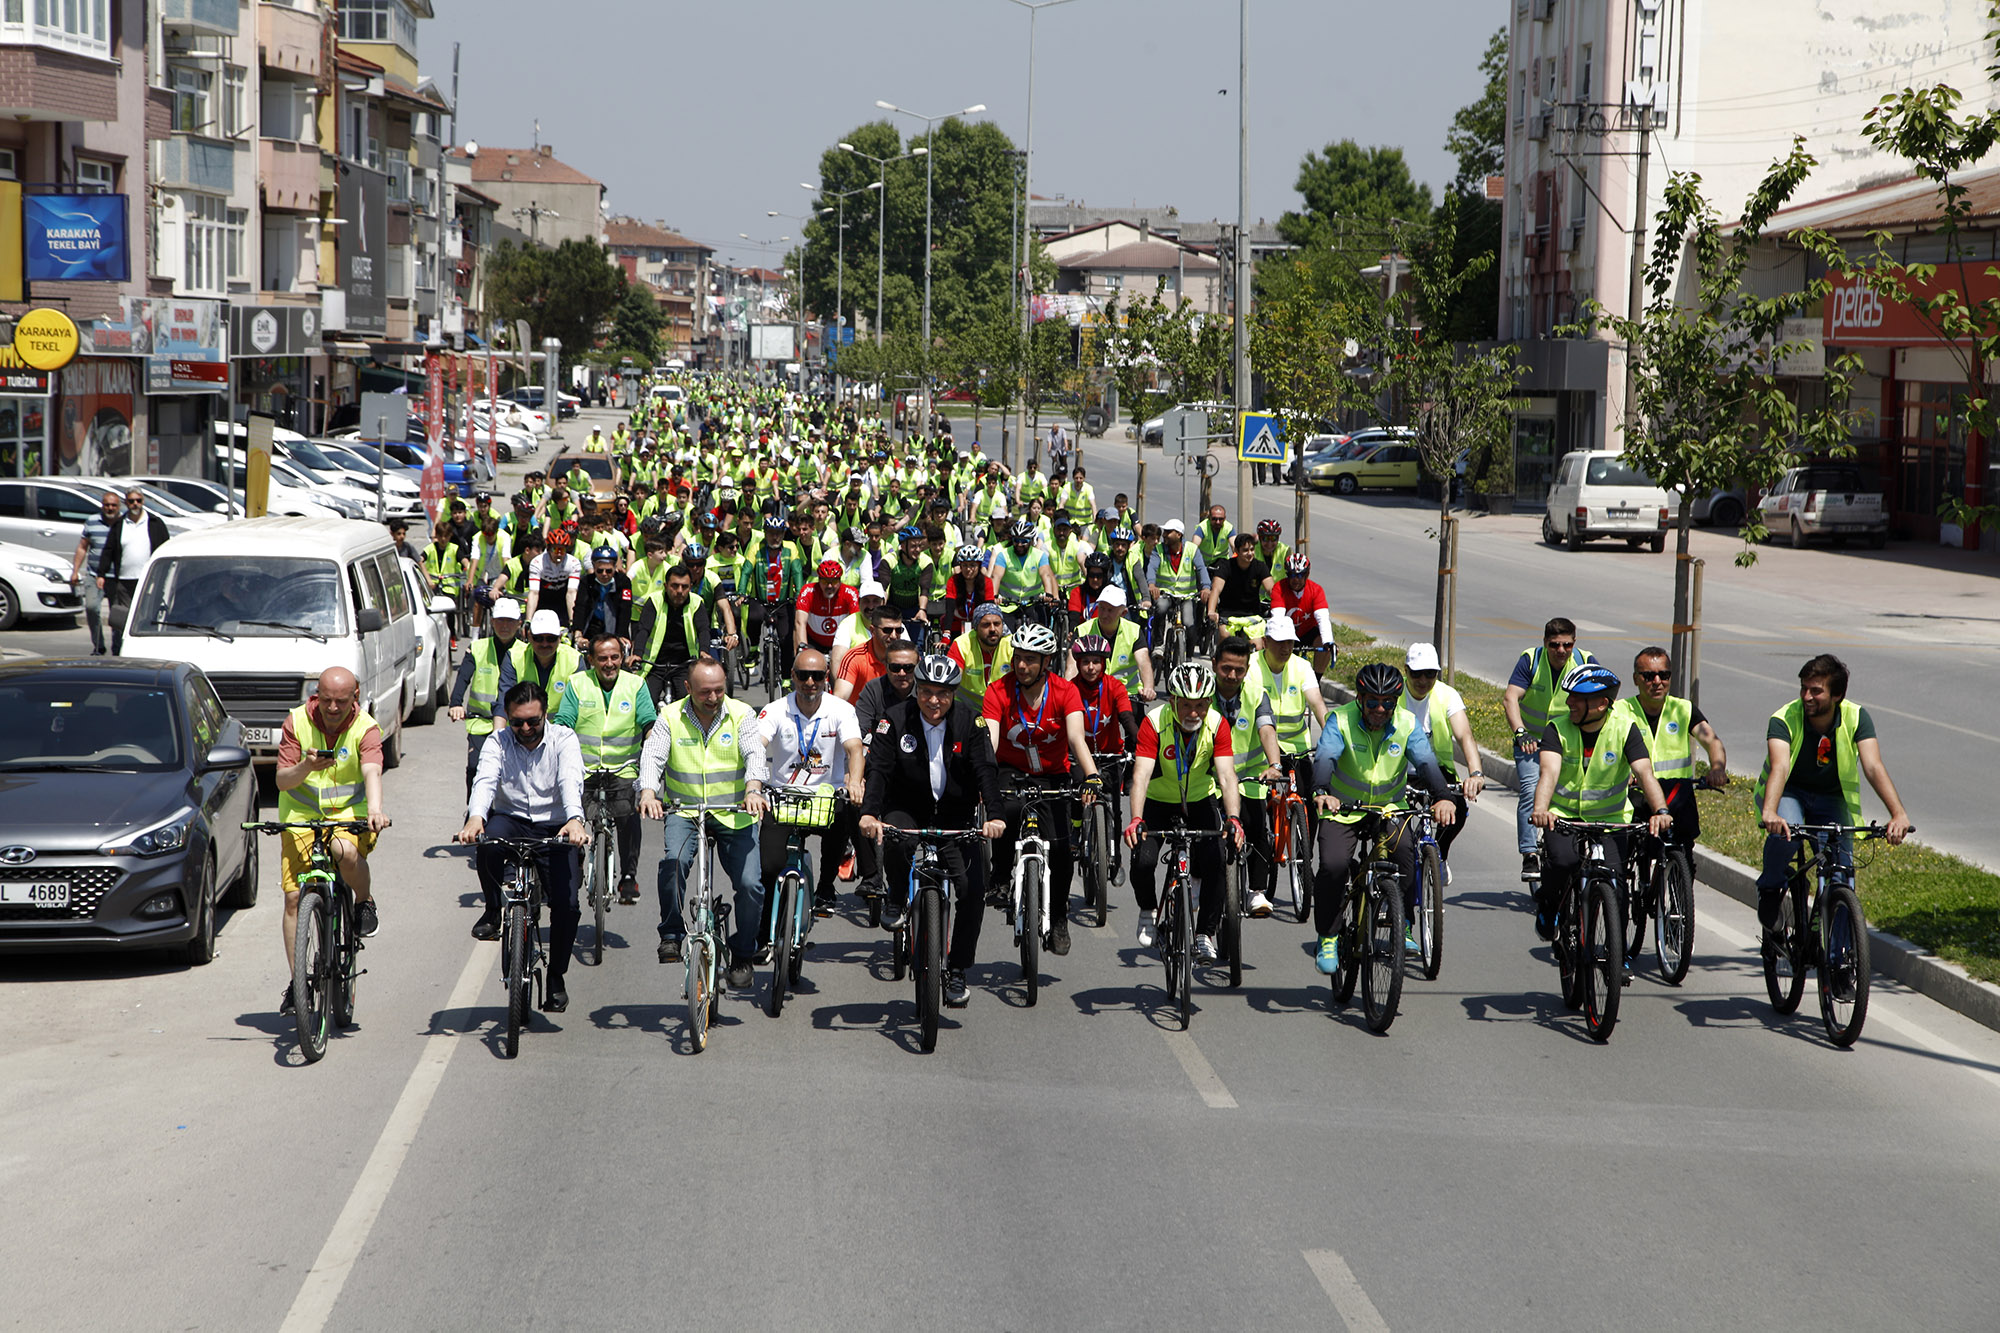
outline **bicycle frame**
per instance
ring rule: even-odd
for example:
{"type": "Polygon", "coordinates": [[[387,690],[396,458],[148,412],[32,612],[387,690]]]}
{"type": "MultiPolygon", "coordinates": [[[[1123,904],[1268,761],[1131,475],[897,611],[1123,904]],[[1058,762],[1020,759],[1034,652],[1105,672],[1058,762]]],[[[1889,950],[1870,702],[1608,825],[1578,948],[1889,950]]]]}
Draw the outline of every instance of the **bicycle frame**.
{"type": "Polygon", "coordinates": [[[630,781],[613,769],[595,768],[585,772],[584,802],[589,821],[590,842],[584,857],[581,905],[594,913],[595,944],[592,955],[597,966],[603,962],[604,917],[626,872],[620,853],[616,818],[610,812],[605,787],[616,781],[630,781]],[[604,874],[597,873],[602,860],[604,874]]]}
{"type": "Polygon", "coordinates": [[[720,901],[715,893],[710,818],[715,812],[738,807],[676,801],[665,807],[664,814],[691,818],[697,839],[682,888],[684,995],[688,1005],[691,1040],[695,1054],[705,1050],[710,1023],[719,1012],[720,986],[725,968],[722,962],[730,905],[720,901]]]}
{"type": "Polygon", "coordinates": [[[777,882],[775,897],[769,906],[774,956],[769,1011],[774,1018],[781,1012],[786,989],[797,982],[814,919],[812,861],[804,846],[807,835],[830,832],[846,794],[834,787],[767,783],[762,792],[771,803],[774,817],[782,810],[816,821],[779,824],[787,829],[786,862],[777,882]]]}

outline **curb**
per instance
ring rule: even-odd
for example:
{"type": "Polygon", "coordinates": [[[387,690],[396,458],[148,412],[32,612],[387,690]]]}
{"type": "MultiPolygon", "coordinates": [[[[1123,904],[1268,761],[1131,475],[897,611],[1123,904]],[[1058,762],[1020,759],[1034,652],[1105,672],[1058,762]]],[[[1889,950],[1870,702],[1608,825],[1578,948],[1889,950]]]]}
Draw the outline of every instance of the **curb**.
{"type": "MultiPolygon", "coordinates": [[[[1900,937],[1869,926],[1871,969],[1990,1029],[2000,1031],[2000,987],[1973,978],[1963,969],[1900,937]]],[[[1754,908],[1757,901],[1756,869],[1698,845],[1694,850],[1696,881],[1754,908]]],[[[1511,792],[1516,791],[1517,774],[1512,760],[1481,746],[1479,752],[1486,781],[1511,792]]],[[[1322,693],[1329,699],[1347,702],[1352,698],[1351,690],[1331,680],[1321,679],[1322,693]]]]}

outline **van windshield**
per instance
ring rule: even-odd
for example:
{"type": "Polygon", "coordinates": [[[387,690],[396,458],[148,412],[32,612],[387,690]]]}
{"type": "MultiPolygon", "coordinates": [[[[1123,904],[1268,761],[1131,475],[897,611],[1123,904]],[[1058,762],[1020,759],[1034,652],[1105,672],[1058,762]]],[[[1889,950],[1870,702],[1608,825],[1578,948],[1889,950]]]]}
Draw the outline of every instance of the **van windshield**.
{"type": "Polygon", "coordinates": [[[337,636],[347,632],[336,563],[328,560],[297,557],[187,556],[153,561],[134,604],[128,634],[137,636],[209,632],[235,637],[337,636]]]}
{"type": "Polygon", "coordinates": [[[1590,460],[1587,471],[1587,484],[1601,486],[1623,486],[1652,488],[1656,485],[1645,472],[1617,457],[1598,457],[1590,460]]]}

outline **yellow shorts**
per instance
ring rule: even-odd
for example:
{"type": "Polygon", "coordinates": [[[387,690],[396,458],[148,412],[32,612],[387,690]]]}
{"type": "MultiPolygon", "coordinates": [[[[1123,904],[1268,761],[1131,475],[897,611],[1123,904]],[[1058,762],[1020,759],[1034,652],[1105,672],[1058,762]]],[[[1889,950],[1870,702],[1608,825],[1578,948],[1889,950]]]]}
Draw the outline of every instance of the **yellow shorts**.
{"type": "MultiPolygon", "coordinates": [[[[305,829],[287,829],[281,834],[282,850],[282,886],[285,893],[299,892],[298,876],[311,868],[312,831],[305,829]]],[[[341,831],[333,834],[330,840],[332,846],[359,844],[359,853],[365,859],[373,852],[378,836],[372,832],[361,834],[341,831]]]]}

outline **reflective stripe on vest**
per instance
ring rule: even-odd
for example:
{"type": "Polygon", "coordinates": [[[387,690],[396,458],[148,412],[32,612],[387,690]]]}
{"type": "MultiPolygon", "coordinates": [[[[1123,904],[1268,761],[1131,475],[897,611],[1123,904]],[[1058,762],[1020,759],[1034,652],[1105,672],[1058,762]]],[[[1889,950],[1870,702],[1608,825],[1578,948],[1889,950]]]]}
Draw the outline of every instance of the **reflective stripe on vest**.
{"type": "Polygon", "coordinates": [[[621,670],[607,698],[594,670],[586,670],[571,677],[568,688],[576,697],[576,714],[572,726],[578,738],[585,768],[612,768],[628,778],[637,777],[637,766],[642,743],[641,728],[637,715],[637,702],[645,687],[641,677],[621,670]]]}
{"type": "MultiPolygon", "coordinates": [[[[642,658],[649,671],[661,664],[669,617],[663,588],[656,591],[649,600],[655,611],[650,639],[642,658]]],[[[703,649],[696,636],[695,617],[698,610],[704,603],[699,596],[691,594],[682,616],[682,625],[690,651],[690,661],[698,659],[703,649]]]]}
{"type": "Polygon", "coordinates": [[[1669,695],[1663,701],[1657,728],[1645,713],[1642,702],[1636,697],[1621,699],[1612,711],[1614,715],[1622,715],[1635,727],[1647,746],[1655,777],[1662,783],[1678,779],[1691,779],[1694,775],[1694,740],[1691,723],[1692,705],[1690,700],[1669,695]]]}
{"type": "Polygon", "coordinates": [[[462,578],[462,556],[456,543],[447,543],[442,549],[434,542],[423,547],[423,567],[430,580],[442,592],[455,594],[462,578]]]}
{"type": "Polygon", "coordinates": [[[1212,706],[1204,716],[1201,729],[1195,739],[1192,759],[1184,764],[1178,748],[1187,743],[1186,734],[1179,728],[1170,701],[1156,706],[1148,715],[1158,737],[1159,748],[1154,775],[1146,789],[1147,802],[1192,803],[1209,798],[1217,790],[1214,778],[1215,741],[1223,722],[1219,712],[1212,706]]]}
{"type": "MultiPolygon", "coordinates": [[[[1849,825],[1858,825],[1861,821],[1860,773],[1858,759],[1858,743],[1855,738],[1860,718],[1860,706],[1844,698],[1840,703],[1834,738],[1835,760],[1849,825]]],[[[1790,739],[1792,768],[1796,772],[1804,744],[1805,726],[1802,702],[1796,698],[1770,715],[1786,724],[1790,739]]],[[[1757,781],[1755,795],[1761,808],[1769,776],[1769,754],[1757,781]]]]}
{"type": "Polygon", "coordinates": [[[996,581],[998,595],[1003,602],[1019,602],[1038,595],[1044,591],[1040,573],[1040,554],[1032,548],[1025,556],[1016,556],[1011,547],[1001,547],[996,558],[1002,572],[996,581]]]}
{"type": "Polygon", "coordinates": [[[1163,546],[1159,553],[1159,571],[1158,586],[1163,594],[1176,597],[1193,597],[1199,593],[1194,570],[1194,553],[1183,543],[1179,558],[1179,568],[1173,568],[1173,557],[1163,546]]]}
{"type": "MultiPolygon", "coordinates": [[[[747,787],[744,753],[745,729],[755,721],[755,713],[746,703],[726,697],[722,700],[723,715],[705,739],[691,699],[684,699],[662,720],[670,729],[670,740],[662,772],[662,793],[687,803],[708,806],[741,806],[747,787]]],[[[718,809],[711,816],[726,828],[748,828],[754,821],[747,811],[718,809]]]]}
{"type": "MultiPolygon", "coordinates": [[[[1364,725],[1358,702],[1350,702],[1329,712],[1327,725],[1339,729],[1345,747],[1332,767],[1327,789],[1345,805],[1354,804],[1400,807],[1407,786],[1409,765],[1408,746],[1414,731],[1414,720],[1407,712],[1391,711],[1388,729],[1379,736],[1364,725]]],[[[1361,815],[1346,816],[1343,822],[1352,822],[1361,815]]]]}
{"type": "Polygon", "coordinates": [[[1621,822],[1630,819],[1629,784],[1632,772],[1623,755],[1631,720],[1609,711],[1587,762],[1584,756],[1585,742],[1581,731],[1565,716],[1552,721],[1563,748],[1562,763],[1550,808],[1552,812],[1565,818],[1594,822],[1621,822]]]}
{"type": "Polygon", "coordinates": [[[1207,520],[1197,524],[1198,548],[1204,560],[1213,568],[1218,566],[1228,558],[1232,547],[1235,531],[1232,525],[1225,521],[1218,530],[1213,530],[1207,520]]]}
{"type": "Polygon", "coordinates": [[[349,819],[366,813],[365,782],[359,745],[369,729],[378,725],[369,713],[359,709],[345,732],[338,737],[326,738],[312,722],[308,705],[302,704],[290,711],[295,736],[303,751],[333,748],[339,753],[332,769],[307,773],[298,787],[279,792],[279,820],[286,821],[349,819]]]}

